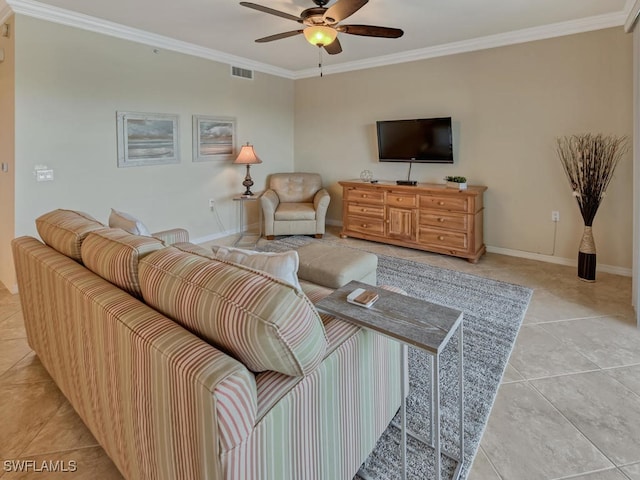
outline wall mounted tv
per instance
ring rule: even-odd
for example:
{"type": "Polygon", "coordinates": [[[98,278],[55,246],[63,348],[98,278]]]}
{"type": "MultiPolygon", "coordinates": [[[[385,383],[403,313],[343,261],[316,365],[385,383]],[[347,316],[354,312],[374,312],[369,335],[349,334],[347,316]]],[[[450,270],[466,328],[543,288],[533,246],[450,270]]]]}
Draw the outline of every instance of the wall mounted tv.
{"type": "Polygon", "coordinates": [[[377,121],[377,133],[379,161],[384,162],[448,163],[453,163],[452,132],[452,126],[451,117],[440,118],[401,120],[377,121]]]}

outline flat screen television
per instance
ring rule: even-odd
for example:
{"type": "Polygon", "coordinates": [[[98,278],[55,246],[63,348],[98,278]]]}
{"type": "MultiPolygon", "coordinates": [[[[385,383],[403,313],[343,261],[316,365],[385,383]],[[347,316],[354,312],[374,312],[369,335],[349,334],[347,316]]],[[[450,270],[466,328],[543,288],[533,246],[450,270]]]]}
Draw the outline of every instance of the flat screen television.
{"type": "Polygon", "coordinates": [[[448,163],[453,163],[452,125],[451,117],[438,118],[402,120],[377,121],[377,136],[379,161],[384,162],[448,163]]]}

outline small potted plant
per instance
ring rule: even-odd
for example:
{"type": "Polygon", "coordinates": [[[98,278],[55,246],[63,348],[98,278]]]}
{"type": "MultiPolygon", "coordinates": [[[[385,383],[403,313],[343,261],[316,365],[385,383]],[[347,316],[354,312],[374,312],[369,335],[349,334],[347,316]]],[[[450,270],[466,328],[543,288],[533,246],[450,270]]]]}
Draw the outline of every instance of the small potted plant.
{"type": "Polygon", "coordinates": [[[450,188],[455,188],[459,190],[463,190],[467,189],[466,177],[460,176],[446,176],[445,179],[447,183],[447,187],[450,188]]]}

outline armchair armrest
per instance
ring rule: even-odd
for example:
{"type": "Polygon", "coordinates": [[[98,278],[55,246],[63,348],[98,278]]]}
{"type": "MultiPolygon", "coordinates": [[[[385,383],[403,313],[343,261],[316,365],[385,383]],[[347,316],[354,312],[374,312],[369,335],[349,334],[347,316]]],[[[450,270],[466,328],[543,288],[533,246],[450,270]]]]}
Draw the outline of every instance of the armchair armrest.
{"type": "Polygon", "coordinates": [[[325,225],[326,215],[330,201],[330,196],[327,190],[323,188],[324,189],[319,190],[314,197],[314,208],[316,211],[316,235],[323,235],[325,231],[325,225]]]}
{"type": "Polygon", "coordinates": [[[274,237],[274,222],[275,212],[280,202],[278,196],[274,190],[268,189],[260,197],[260,202],[263,214],[264,222],[264,228],[265,236],[270,237],[274,237]]]}
{"type": "Polygon", "coordinates": [[[316,211],[324,210],[325,214],[330,202],[330,196],[327,190],[323,188],[316,192],[314,199],[314,207],[316,211]]]}
{"type": "Polygon", "coordinates": [[[156,238],[164,242],[169,245],[181,242],[189,242],[189,234],[187,230],[180,228],[175,228],[162,231],[156,233],[152,233],[152,237],[156,238]]]}

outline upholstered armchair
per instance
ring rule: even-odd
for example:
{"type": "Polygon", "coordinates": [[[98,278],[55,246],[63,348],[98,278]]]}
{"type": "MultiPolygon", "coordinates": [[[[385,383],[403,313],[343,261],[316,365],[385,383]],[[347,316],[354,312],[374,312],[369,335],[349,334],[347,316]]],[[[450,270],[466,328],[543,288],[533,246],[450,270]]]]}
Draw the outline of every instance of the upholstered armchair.
{"type": "Polygon", "coordinates": [[[268,240],[274,239],[276,235],[304,235],[311,234],[321,239],[325,231],[325,218],[330,199],[328,192],[322,186],[322,181],[319,174],[309,173],[278,173],[270,175],[269,188],[260,198],[265,225],[265,235],[268,240]]]}

